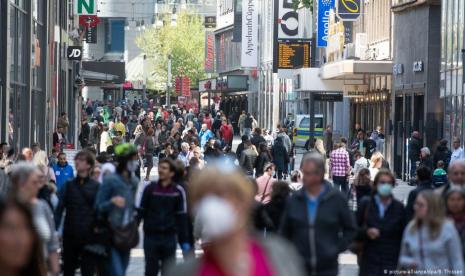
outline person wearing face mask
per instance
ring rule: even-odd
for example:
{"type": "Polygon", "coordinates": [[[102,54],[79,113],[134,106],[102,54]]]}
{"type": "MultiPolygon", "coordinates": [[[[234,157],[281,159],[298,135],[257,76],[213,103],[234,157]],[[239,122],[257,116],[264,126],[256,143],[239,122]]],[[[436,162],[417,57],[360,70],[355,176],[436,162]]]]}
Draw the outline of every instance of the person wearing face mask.
{"type": "Polygon", "coordinates": [[[158,165],[158,172],[159,178],[157,182],[152,182],[144,189],[138,215],[140,219],[144,221],[144,242],[145,266],[145,275],[157,275],[161,269],[161,276],[166,275],[166,268],[168,263],[175,261],[177,240],[181,243],[181,248],[184,252],[189,251],[190,246],[187,240],[187,208],[185,198],[185,190],[180,185],[176,185],[173,181],[176,169],[176,165],[171,158],[161,159],[158,165]]]}
{"type": "Polygon", "coordinates": [[[170,269],[167,275],[172,276],[236,275],[285,276],[289,275],[296,276],[303,276],[302,264],[295,250],[286,242],[269,234],[265,240],[250,233],[249,215],[254,204],[254,189],[251,182],[240,172],[233,168],[226,169],[210,166],[191,177],[189,199],[193,207],[194,221],[194,235],[201,239],[205,254],[199,258],[187,260],[170,269]]]}
{"type": "Polygon", "coordinates": [[[110,275],[119,276],[124,276],[129,262],[131,247],[137,245],[138,236],[131,235],[131,240],[127,240],[127,244],[121,244],[121,240],[117,238],[121,228],[137,230],[137,225],[135,216],[135,195],[137,190],[138,182],[134,172],[139,168],[137,148],[133,144],[124,143],[116,146],[114,150],[117,162],[116,173],[112,173],[105,176],[102,183],[99,188],[96,199],[97,212],[100,217],[108,221],[110,227],[113,231],[113,243],[110,250],[111,257],[109,259],[110,275]]]}
{"type": "Polygon", "coordinates": [[[371,196],[363,198],[356,215],[359,228],[358,234],[355,240],[363,242],[363,248],[359,254],[359,263],[360,267],[359,271],[359,275],[383,275],[387,271],[392,271],[396,270],[403,230],[406,224],[406,214],[403,204],[392,196],[392,191],[395,184],[395,178],[391,172],[382,168],[374,179],[374,192],[371,196]]]}

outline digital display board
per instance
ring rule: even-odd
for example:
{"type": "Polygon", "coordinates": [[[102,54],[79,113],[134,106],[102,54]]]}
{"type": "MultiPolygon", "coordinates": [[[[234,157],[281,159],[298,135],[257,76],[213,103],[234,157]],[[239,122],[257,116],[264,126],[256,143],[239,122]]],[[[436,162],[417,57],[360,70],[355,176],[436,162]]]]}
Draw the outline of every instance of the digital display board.
{"type": "Polygon", "coordinates": [[[278,40],[278,69],[289,69],[306,68],[310,67],[311,61],[311,43],[308,41],[304,42],[292,41],[287,41],[283,42],[278,40]]]}

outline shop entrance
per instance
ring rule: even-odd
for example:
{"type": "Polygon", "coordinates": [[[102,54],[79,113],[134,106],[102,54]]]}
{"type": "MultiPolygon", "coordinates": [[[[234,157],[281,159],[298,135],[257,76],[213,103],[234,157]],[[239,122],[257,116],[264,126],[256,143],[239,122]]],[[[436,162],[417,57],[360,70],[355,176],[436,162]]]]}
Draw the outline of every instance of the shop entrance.
{"type": "Polygon", "coordinates": [[[393,160],[394,162],[393,167],[394,171],[398,177],[404,180],[408,180],[410,176],[409,174],[410,162],[408,154],[408,142],[413,131],[417,131],[423,136],[424,120],[424,93],[421,91],[400,91],[395,99],[394,138],[394,156],[393,160]]]}

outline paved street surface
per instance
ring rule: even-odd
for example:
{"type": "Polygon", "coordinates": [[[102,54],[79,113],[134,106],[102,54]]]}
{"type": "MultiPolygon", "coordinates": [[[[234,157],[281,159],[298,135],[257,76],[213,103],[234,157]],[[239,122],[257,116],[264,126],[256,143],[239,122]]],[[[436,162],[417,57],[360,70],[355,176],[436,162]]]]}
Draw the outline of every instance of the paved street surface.
{"type": "MultiPolygon", "coordinates": [[[[136,276],[140,275],[144,275],[144,254],[142,244],[141,242],[138,247],[132,250],[130,263],[127,275],[136,276]]],[[[358,267],[357,263],[356,256],[350,252],[347,252],[340,255],[339,258],[340,271],[339,276],[353,276],[358,274],[358,267]]],[[[394,190],[394,196],[400,201],[405,203],[407,199],[408,194],[414,187],[409,186],[404,182],[398,180],[398,184],[394,190]]],[[[298,148],[295,165],[297,169],[300,165],[301,160],[305,150],[299,149],[298,148]]],[[[157,171],[154,167],[151,174],[151,180],[157,180],[157,171]]],[[[182,254],[180,248],[177,251],[177,261],[182,261],[182,254]]],[[[240,142],[240,141],[237,137],[233,143],[234,150],[240,142]]],[[[141,182],[139,189],[139,196],[142,192],[143,188],[145,184],[141,182]]],[[[196,255],[203,253],[199,250],[197,250],[196,255]]]]}

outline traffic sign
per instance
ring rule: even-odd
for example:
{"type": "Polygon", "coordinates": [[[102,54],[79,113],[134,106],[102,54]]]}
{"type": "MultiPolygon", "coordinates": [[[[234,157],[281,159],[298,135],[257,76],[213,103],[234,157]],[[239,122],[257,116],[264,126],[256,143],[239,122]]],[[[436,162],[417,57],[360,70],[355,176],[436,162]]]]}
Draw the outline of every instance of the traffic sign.
{"type": "Polygon", "coordinates": [[[97,1],[95,0],[75,0],[75,14],[78,15],[97,15],[97,1]]]}

